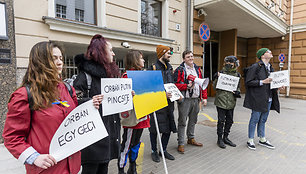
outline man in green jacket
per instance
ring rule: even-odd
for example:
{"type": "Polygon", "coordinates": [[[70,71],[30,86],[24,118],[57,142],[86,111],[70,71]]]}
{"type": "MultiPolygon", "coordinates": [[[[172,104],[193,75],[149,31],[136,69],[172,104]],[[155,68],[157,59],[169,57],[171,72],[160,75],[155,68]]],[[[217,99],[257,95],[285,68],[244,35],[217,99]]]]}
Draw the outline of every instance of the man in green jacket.
{"type": "Polygon", "coordinates": [[[230,132],[230,129],[233,123],[233,118],[234,110],[236,103],[236,98],[240,98],[240,94],[239,83],[238,81],[238,86],[236,90],[232,91],[228,91],[220,89],[216,89],[217,84],[220,73],[226,74],[232,76],[239,77],[240,79],[240,75],[237,69],[239,65],[239,60],[234,56],[227,56],[224,60],[224,65],[223,69],[215,74],[215,79],[213,83],[214,88],[216,91],[216,95],[214,104],[215,104],[217,109],[218,115],[217,132],[218,138],[217,145],[221,148],[226,148],[225,144],[228,144],[230,146],[235,147],[237,146],[233,142],[228,139],[228,136],[230,132]]]}

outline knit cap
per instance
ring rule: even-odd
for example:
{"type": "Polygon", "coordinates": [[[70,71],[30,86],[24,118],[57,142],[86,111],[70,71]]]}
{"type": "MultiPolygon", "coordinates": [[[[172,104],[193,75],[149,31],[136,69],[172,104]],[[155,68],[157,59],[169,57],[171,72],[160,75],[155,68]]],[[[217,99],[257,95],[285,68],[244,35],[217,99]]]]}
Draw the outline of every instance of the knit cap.
{"type": "Polygon", "coordinates": [[[266,53],[269,49],[267,48],[262,48],[258,50],[256,54],[257,58],[260,59],[261,59],[261,56],[266,53]]]}
{"type": "Polygon", "coordinates": [[[169,49],[170,51],[170,47],[162,45],[157,45],[156,50],[157,56],[159,60],[169,49]]]}

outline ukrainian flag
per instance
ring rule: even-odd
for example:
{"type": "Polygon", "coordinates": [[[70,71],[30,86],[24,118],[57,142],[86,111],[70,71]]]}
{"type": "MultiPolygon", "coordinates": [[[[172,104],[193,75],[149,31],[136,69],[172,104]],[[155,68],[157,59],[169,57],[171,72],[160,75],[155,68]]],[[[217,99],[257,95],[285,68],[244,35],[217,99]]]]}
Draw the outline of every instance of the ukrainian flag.
{"type": "Polygon", "coordinates": [[[132,78],[132,82],[133,90],[135,91],[135,95],[133,98],[133,102],[135,110],[136,116],[138,119],[153,112],[168,106],[166,95],[164,88],[164,85],[162,76],[161,71],[127,71],[127,74],[128,78],[132,78]]]}

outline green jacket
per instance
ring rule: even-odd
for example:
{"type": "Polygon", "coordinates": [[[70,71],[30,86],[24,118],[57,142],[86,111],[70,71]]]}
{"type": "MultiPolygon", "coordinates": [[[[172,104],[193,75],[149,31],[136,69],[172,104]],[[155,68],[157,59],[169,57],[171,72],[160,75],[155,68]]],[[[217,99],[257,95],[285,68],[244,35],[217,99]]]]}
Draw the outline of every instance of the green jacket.
{"type": "MultiPolygon", "coordinates": [[[[234,92],[231,92],[219,89],[216,89],[216,87],[218,79],[218,75],[216,73],[215,77],[216,77],[213,82],[213,86],[216,91],[216,94],[214,104],[218,107],[224,109],[234,109],[234,108],[236,104],[236,98],[233,93],[234,92]]],[[[237,68],[229,69],[225,67],[219,72],[221,73],[238,77],[240,77],[239,71],[238,73],[236,69],[237,68]]],[[[237,91],[241,92],[240,91],[240,79],[239,81],[237,91]]]]}

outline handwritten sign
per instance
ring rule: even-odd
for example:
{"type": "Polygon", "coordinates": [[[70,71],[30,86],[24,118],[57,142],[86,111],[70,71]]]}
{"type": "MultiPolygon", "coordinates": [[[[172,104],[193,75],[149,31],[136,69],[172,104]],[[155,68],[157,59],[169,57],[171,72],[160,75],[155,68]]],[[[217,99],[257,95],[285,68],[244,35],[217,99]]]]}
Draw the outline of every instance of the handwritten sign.
{"type": "Polygon", "coordinates": [[[68,116],[64,120],[59,127],[55,133],[51,141],[49,149],[49,153],[55,158],[57,162],[62,160],[84,148],[108,136],[108,134],[103,123],[100,115],[98,111],[94,106],[92,99],[80,105],[70,112],[68,116]]]}
{"type": "Polygon", "coordinates": [[[219,89],[232,92],[237,90],[238,85],[239,81],[239,77],[237,77],[221,73],[220,74],[219,78],[218,76],[218,81],[216,87],[218,89],[219,89]]]}
{"type": "Polygon", "coordinates": [[[172,103],[174,101],[180,99],[180,97],[184,98],[180,91],[179,90],[176,86],[175,84],[171,83],[166,83],[168,84],[164,84],[164,89],[165,87],[166,92],[171,93],[172,97],[170,99],[172,103]]]}
{"type": "Polygon", "coordinates": [[[131,95],[132,89],[132,79],[126,78],[102,78],[101,81],[101,92],[104,96],[104,98],[102,102],[102,110],[103,116],[106,116],[111,114],[118,113],[133,109],[133,105],[132,94],[131,95]]]}
{"type": "Polygon", "coordinates": [[[289,86],[289,75],[288,70],[282,70],[284,71],[272,72],[271,72],[269,77],[273,79],[272,80],[271,85],[270,84],[271,89],[283,87],[281,86],[289,86]]]}

